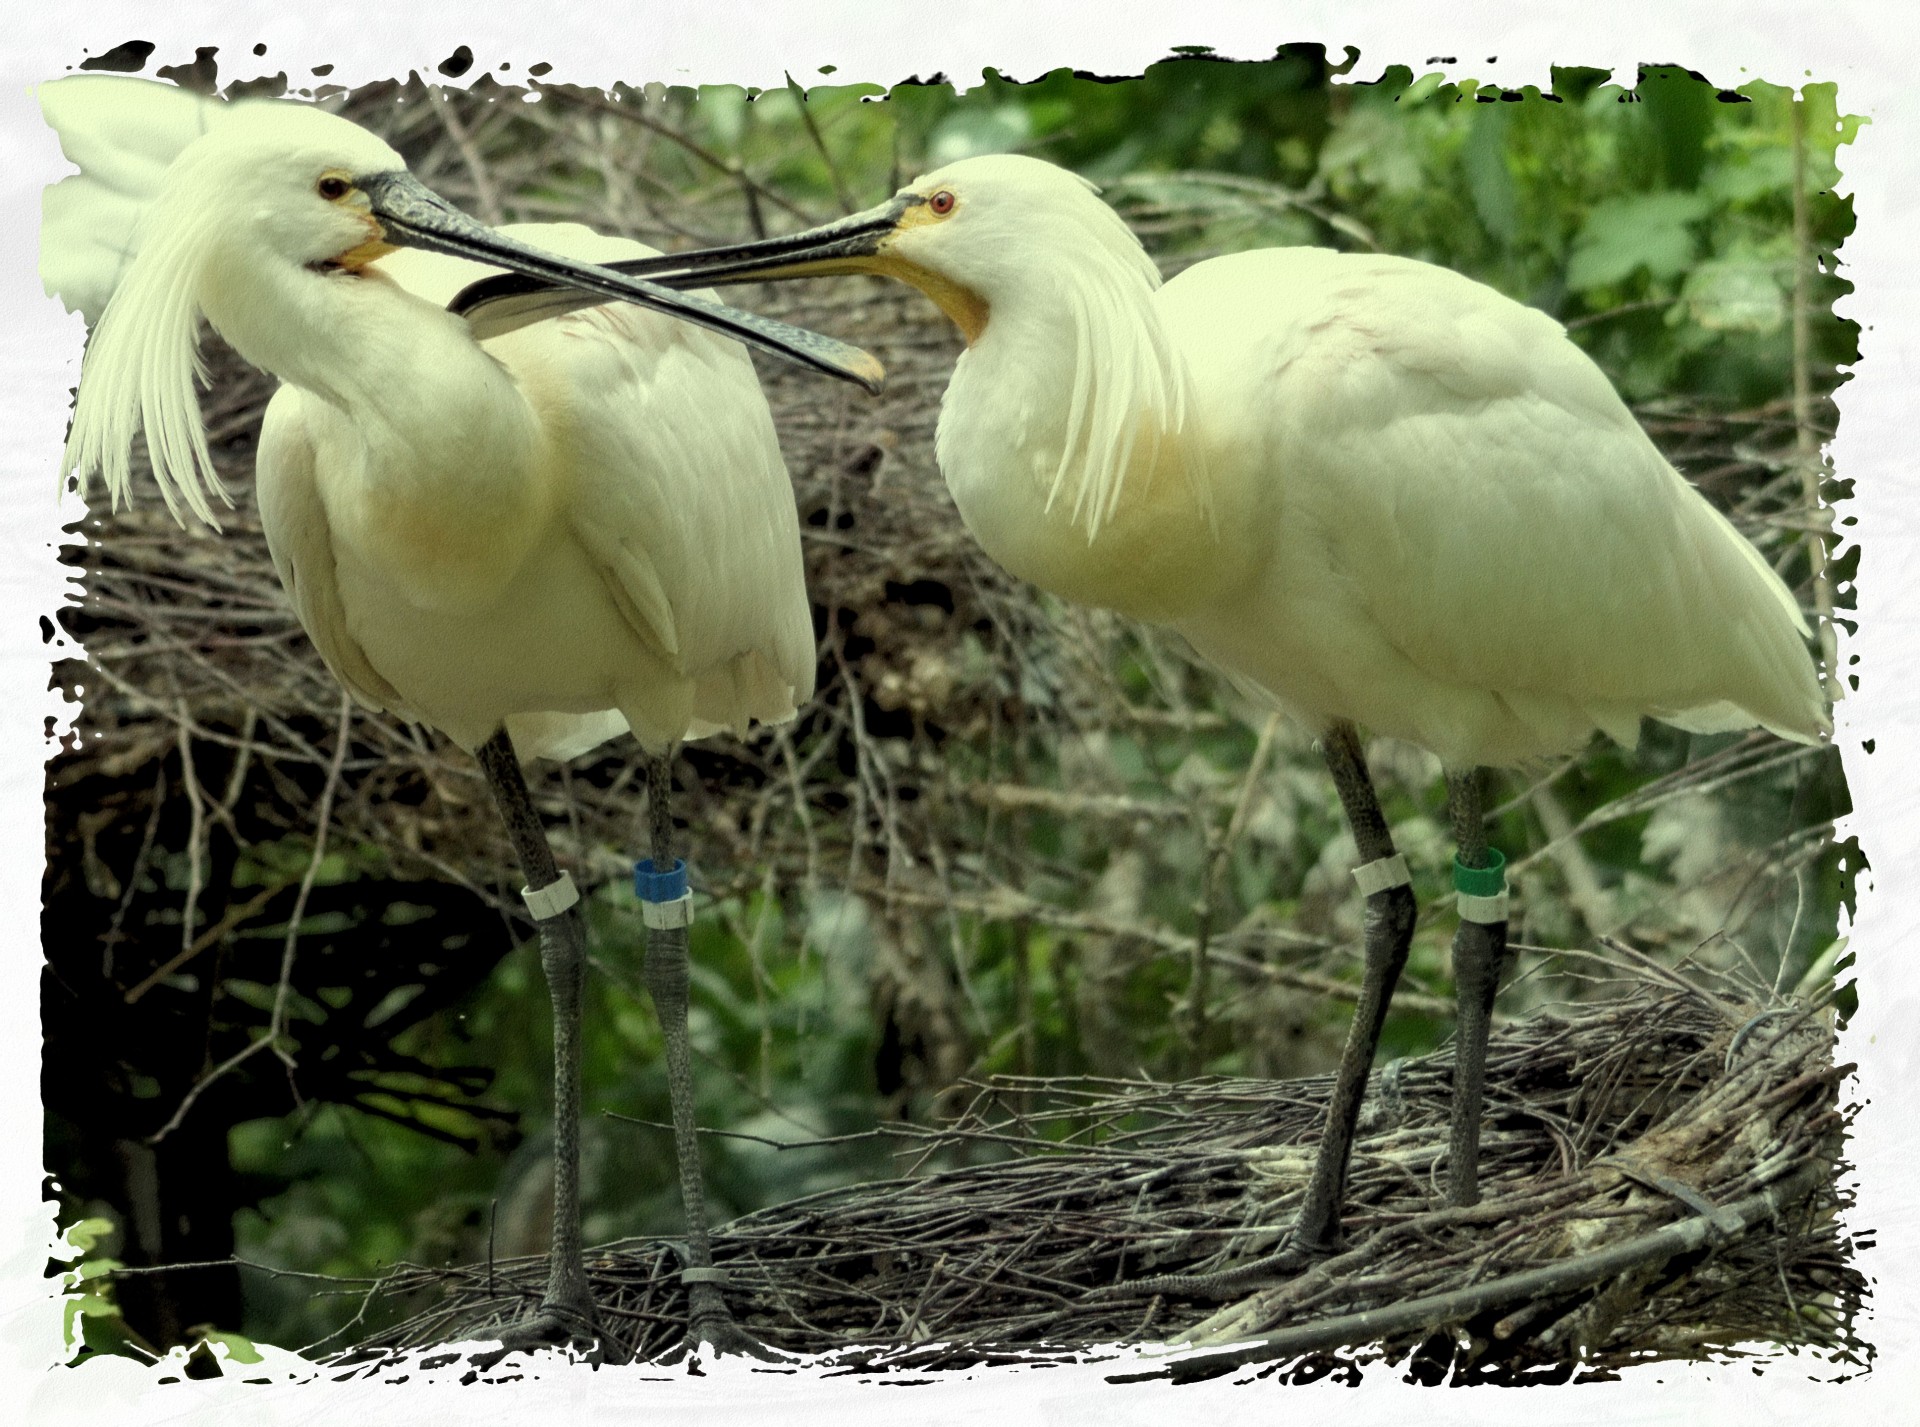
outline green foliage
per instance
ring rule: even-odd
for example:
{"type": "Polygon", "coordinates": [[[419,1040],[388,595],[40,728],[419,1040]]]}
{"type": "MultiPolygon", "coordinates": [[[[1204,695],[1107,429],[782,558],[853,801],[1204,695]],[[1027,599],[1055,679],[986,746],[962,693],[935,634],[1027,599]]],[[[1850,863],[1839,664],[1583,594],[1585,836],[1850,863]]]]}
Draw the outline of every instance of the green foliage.
{"type": "Polygon", "coordinates": [[[1590,210],[1573,247],[1565,275],[1568,286],[1582,293],[1617,286],[1642,273],[1654,279],[1669,280],[1685,275],[1697,261],[1694,227],[1712,206],[1706,194],[1695,192],[1657,192],[1606,199],[1590,210]]]}
{"type": "Polygon", "coordinates": [[[71,1361],[77,1362],[99,1354],[136,1356],[147,1346],[127,1324],[113,1291],[113,1274],[125,1265],[111,1253],[120,1233],[113,1219],[97,1215],[71,1222],[61,1236],[70,1252],[61,1256],[75,1265],[60,1276],[65,1299],[64,1335],[71,1361]]]}

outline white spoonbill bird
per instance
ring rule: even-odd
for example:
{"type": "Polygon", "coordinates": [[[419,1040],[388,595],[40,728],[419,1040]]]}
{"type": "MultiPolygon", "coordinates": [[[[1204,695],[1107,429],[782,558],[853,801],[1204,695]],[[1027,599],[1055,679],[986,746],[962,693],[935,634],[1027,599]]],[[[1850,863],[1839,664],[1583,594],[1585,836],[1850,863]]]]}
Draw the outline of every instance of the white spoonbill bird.
{"type": "MultiPolygon", "coordinates": [[[[1388,1000],[1410,944],[1416,905],[1367,774],[1355,725],[1430,748],[1448,769],[1462,919],[1453,949],[1460,1017],[1448,1192],[1453,1204],[1474,1203],[1486,1026],[1506,946],[1503,861],[1486,841],[1478,771],[1577,749],[1599,728],[1630,747],[1645,715],[1700,733],[1762,726],[1788,739],[1816,742],[1829,727],[1798,604],[1755,549],[1664,460],[1603,375],[1550,318],[1448,270],[1411,260],[1308,249],[1262,249],[1199,263],[1166,284],[1132,233],[1083,178],[1032,157],[985,156],[942,167],[873,209],[798,235],[622,266],[670,283],[736,282],[843,272],[881,272],[920,287],[967,339],[946,393],[936,435],[937,460],[967,527],[1007,570],[1059,595],[1175,629],[1214,665],[1316,727],[1364,865],[1355,871],[1367,899],[1366,976],[1312,1178],[1289,1247],[1269,1272],[1335,1243],[1353,1127],[1388,1000]]],[[[463,300],[497,294],[532,311],[575,300],[508,276],[463,300]]]]}
{"type": "MultiPolygon", "coordinates": [[[[815,654],[794,503],[770,416],[745,352],[718,332],[873,387],[880,367],[861,350],[596,267],[654,250],[567,224],[488,230],[433,196],[386,143],[345,119],[293,103],[221,106],[160,173],[131,244],[98,245],[119,267],[86,354],[63,472],[102,472],[116,505],[130,489],[129,442],[142,429],[167,504],[211,520],[206,494],[219,493],[193,389],[202,316],[246,359],[283,380],[263,419],[256,496],[273,561],[305,629],[338,679],[363,704],[437,728],[480,759],[528,880],[527,903],[540,928],[555,1020],[555,1209],[548,1289],[536,1315],[505,1332],[508,1345],[598,1338],[581,1256],[578,1189],[579,1009],[584,935],[571,880],[557,870],[515,756],[573,756],[629,727],[652,758],[655,866],[670,868],[667,759],[680,738],[788,718],[813,690],[815,654]],[[443,305],[461,286],[502,268],[618,302],[529,327],[479,308],[454,316],[443,305]]],[[[708,1253],[686,1038],[685,898],[676,888],[651,913],[647,980],[663,1025],[690,1239],[691,1340],[725,1348],[752,1346],[730,1321],[708,1253]]],[[[96,104],[63,88],[43,90],[71,154],[102,124],[141,127],[142,103],[173,113],[179,99],[161,87],[118,81],[96,104]]]]}

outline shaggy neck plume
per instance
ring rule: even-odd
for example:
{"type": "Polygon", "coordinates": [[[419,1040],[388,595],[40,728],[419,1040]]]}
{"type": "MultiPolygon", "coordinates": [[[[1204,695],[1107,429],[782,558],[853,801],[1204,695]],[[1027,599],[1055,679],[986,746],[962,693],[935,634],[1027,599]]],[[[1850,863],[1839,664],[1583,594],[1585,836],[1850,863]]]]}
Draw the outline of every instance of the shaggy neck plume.
{"type": "Polygon", "coordinates": [[[1093,243],[1037,271],[1028,291],[995,303],[993,320],[960,360],[942,412],[940,462],[949,473],[984,425],[1000,427],[990,444],[1008,465],[1041,481],[1048,515],[1062,514],[1092,542],[1119,512],[1131,484],[1175,465],[1203,509],[1208,497],[1194,444],[1183,440],[1193,406],[1187,365],[1171,346],[1153,307],[1159,274],[1123,225],[1101,205],[1125,244],[1093,243]]]}

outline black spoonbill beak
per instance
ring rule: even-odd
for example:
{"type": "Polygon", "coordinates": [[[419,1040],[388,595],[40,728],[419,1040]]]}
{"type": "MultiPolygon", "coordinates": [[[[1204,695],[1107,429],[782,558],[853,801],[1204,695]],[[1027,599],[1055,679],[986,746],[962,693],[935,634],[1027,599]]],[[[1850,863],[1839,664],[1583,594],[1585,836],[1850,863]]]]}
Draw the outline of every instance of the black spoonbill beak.
{"type": "Polygon", "coordinates": [[[385,242],[456,256],[506,269],[508,273],[470,286],[450,309],[473,320],[477,336],[495,335],[540,318],[609,301],[633,302],[710,329],[796,363],[878,392],[884,382],[884,369],[872,355],[848,343],[646,281],[616,265],[600,266],[551,255],[493,230],[457,210],[404,170],[365,176],[356,184],[369,200],[371,216],[383,227],[385,242]],[[554,295],[544,304],[488,306],[483,319],[477,302],[460,302],[472,289],[500,282],[515,284],[512,291],[554,295]]]}

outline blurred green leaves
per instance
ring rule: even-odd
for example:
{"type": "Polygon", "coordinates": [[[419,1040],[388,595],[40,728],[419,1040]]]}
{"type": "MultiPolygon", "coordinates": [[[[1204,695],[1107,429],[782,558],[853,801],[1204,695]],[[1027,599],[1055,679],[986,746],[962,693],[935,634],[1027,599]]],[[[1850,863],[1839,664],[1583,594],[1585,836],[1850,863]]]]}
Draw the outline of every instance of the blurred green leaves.
{"type": "Polygon", "coordinates": [[[1680,294],[1685,309],[1675,313],[1676,320],[1687,320],[1708,331],[1772,334],[1787,320],[1788,297],[1779,280],[1779,263],[1768,262],[1756,254],[1738,253],[1700,263],[1687,273],[1680,294]]]}
{"type": "Polygon", "coordinates": [[[930,131],[925,144],[925,164],[931,169],[980,154],[1021,151],[1033,137],[1032,121],[1027,107],[1016,103],[1004,103],[989,108],[971,107],[954,109],[930,131]]]}
{"type": "Polygon", "coordinates": [[[111,1219],[94,1215],[69,1224],[61,1235],[69,1253],[60,1256],[75,1265],[60,1276],[65,1299],[64,1333],[68,1349],[76,1361],[98,1353],[125,1354],[145,1346],[125,1321],[113,1290],[113,1273],[125,1266],[111,1251],[119,1238],[119,1226],[111,1219]]]}
{"type": "Polygon", "coordinates": [[[1691,192],[1655,192],[1607,199],[1590,209],[1576,239],[1567,265],[1565,280],[1569,287],[1582,292],[1619,285],[1629,278],[1642,273],[1657,280],[1670,280],[1685,274],[1695,261],[1696,245],[1693,226],[1708,213],[1711,203],[1705,195],[1691,192]]]}

